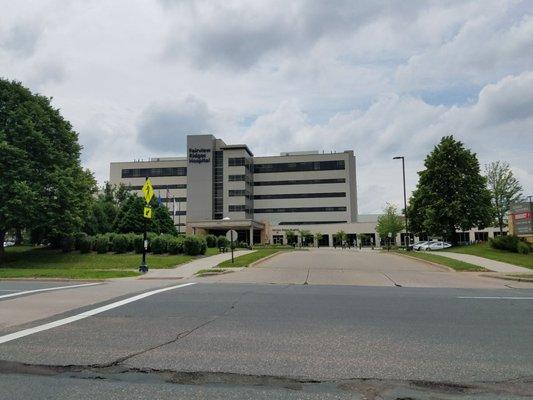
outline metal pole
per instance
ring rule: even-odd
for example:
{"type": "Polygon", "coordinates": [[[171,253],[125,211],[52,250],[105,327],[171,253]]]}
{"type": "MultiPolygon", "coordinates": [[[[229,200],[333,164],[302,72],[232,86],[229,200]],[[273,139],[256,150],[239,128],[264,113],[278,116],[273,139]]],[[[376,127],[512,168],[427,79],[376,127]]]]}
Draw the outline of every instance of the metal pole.
{"type": "Polygon", "coordinates": [[[402,160],[403,180],[404,201],[404,209],[405,221],[406,239],[405,244],[406,242],[406,250],[409,251],[409,247],[410,239],[408,229],[408,217],[406,201],[406,189],[405,168],[405,163],[404,161],[405,159],[402,155],[402,160]]]}
{"type": "Polygon", "coordinates": [[[179,197],[178,204],[178,233],[181,233],[181,201],[179,197]]]}
{"type": "MultiPolygon", "coordinates": [[[[148,272],[148,267],[146,263],[146,259],[147,241],[147,222],[145,217],[144,219],[143,217],[144,221],[143,227],[144,225],[143,233],[142,254],[142,262],[140,267],[139,268],[139,272],[144,273],[148,272]]],[[[145,180],[149,180],[147,176],[145,180]]]]}
{"type": "Polygon", "coordinates": [[[233,264],[234,262],[234,257],[233,240],[233,231],[234,230],[230,229],[230,233],[231,241],[230,245],[231,251],[231,258],[233,264]]]}

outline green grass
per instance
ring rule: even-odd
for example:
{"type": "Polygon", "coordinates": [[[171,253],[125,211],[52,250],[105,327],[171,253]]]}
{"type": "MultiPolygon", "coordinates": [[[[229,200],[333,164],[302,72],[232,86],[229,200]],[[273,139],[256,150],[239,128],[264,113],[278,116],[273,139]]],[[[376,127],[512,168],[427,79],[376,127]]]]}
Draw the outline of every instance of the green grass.
{"type": "Polygon", "coordinates": [[[404,255],[435,263],[449,267],[457,271],[480,272],[488,271],[485,268],[472,264],[457,260],[442,256],[440,256],[426,252],[419,252],[413,251],[408,254],[404,251],[395,251],[395,253],[404,255]]]}
{"type": "MultiPolygon", "coordinates": [[[[44,248],[33,248],[29,246],[6,247],[6,262],[0,269],[0,278],[54,278],[77,279],[103,279],[136,276],[141,260],[141,255],[132,253],[118,254],[99,254],[95,253],[81,254],[79,252],[63,253],[59,250],[52,250],[44,248]]],[[[196,258],[195,256],[181,255],[157,255],[148,253],[147,258],[147,264],[151,269],[171,268],[177,265],[185,263],[196,258]]],[[[208,249],[205,256],[218,254],[218,249],[208,249]]]]}
{"type": "Polygon", "coordinates": [[[246,267],[250,264],[258,260],[280,251],[282,250],[278,248],[267,248],[263,249],[260,249],[248,254],[237,257],[234,259],[234,263],[231,262],[231,259],[225,261],[218,265],[219,268],[231,268],[246,267]]]}
{"type": "Polygon", "coordinates": [[[533,254],[525,255],[491,248],[487,242],[482,244],[478,244],[467,246],[459,246],[443,250],[457,253],[468,254],[482,257],[493,260],[509,263],[515,265],[533,269],[533,254]]]}

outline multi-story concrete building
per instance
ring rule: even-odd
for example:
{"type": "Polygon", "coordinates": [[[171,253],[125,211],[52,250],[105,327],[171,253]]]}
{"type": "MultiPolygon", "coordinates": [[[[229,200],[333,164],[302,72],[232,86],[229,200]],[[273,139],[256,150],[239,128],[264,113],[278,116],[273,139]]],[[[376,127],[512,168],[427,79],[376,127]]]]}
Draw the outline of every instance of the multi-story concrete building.
{"type": "MultiPolygon", "coordinates": [[[[380,240],[375,230],[378,215],[358,215],[357,203],[356,164],[353,150],[332,153],[306,152],[287,152],[277,156],[255,157],[246,145],[229,145],[211,135],[189,135],[187,139],[187,157],[167,158],[157,158],[146,161],[121,162],[111,163],[110,182],[116,184],[122,183],[139,193],[146,177],[150,177],[157,197],[166,203],[180,232],[224,234],[229,228],[238,231],[239,240],[251,243],[285,243],[287,230],[305,230],[323,235],[320,245],[333,246],[334,234],[340,230],[346,231],[350,245],[361,239],[364,245],[379,244],[380,240]]],[[[492,228],[483,231],[463,233],[465,241],[483,240],[494,234],[492,228]]],[[[404,234],[398,238],[403,244],[404,234]]]]}

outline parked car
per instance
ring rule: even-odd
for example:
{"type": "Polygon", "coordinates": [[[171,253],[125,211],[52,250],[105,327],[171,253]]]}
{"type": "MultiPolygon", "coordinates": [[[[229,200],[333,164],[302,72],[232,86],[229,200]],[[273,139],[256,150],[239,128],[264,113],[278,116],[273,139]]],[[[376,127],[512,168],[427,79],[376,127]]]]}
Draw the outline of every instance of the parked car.
{"type": "Polygon", "coordinates": [[[420,250],[433,251],[441,250],[447,248],[451,247],[451,244],[441,241],[431,241],[422,246],[421,246],[420,250]]]}
{"type": "Polygon", "coordinates": [[[3,244],[4,249],[6,247],[10,247],[15,245],[15,242],[11,241],[4,241],[3,244]]]}
{"type": "Polygon", "coordinates": [[[421,247],[427,244],[428,243],[430,242],[426,241],[421,241],[416,243],[412,245],[413,250],[421,250],[421,247]]]}

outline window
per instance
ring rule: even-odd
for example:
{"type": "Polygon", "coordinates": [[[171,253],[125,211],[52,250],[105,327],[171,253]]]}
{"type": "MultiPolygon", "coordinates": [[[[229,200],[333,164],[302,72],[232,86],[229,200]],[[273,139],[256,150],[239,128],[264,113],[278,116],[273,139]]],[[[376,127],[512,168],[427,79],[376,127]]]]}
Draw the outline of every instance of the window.
{"type": "Polygon", "coordinates": [[[169,197],[171,198],[162,197],[161,200],[162,203],[172,203],[174,198],[176,202],[186,202],[186,197],[174,197],[176,198],[169,197]]]}
{"type": "Polygon", "coordinates": [[[213,176],[213,196],[212,200],[213,206],[213,219],[223,219],[223,182],[224,178],[223,171],[223,151],[214,151],[213,176]]]}
{"type": "Polygon", "coordinates": [[[229,193],[228,193],[230,197],[242,196],[246,196],[246,190],[229,190],[229,193]]]}
{"type": "Polygon", "coordinates": [[[281,208],[264,208],[254,209],[254,213],[284,213],[307,212],[336,212],[345,211],[348,209],[344,206],[340,207],[303,207],[281,208]]]}
{"type": "MultiPolygon", "coordinates": [[[[154,190],[163,189],[184,189],[188,186],[185,184],[172,184],[168,185],[152,185],[154,189],[154,190]]],[[[142,185],[130,185],[126,188],[133,190],[140,190],[142,189],[142,185]]]]}
{"type": "Polygon", "coordinates": [[[305,225],[324,224],[347,223],[346,222],[348,221],[344,220],[340,221],[341,220],[337,221],[287,221],[279,222],[279,225],[305,225]]]}
{"type": "Polygon", "coordinates": [[[245,175],[229,175],[229,181],[245,181],[245,175]]]}
{"type": "Polygon", "coordinates": [[[345,164],[344,160],[337,160],[335,161],[327,161],[305,162],[283,163],[261,164],[254,164],[253,169],[254,173],[296,172],[305,171],[332,170],[345,170],[345,164]]]}
{"type": "Polygon", "coordinates": [[[122,169],[122,178],[148,177],[156,177],[179,176],[187,176],[187,167],[171,167],[169,168],[149,168],[127,169],[122,169]]]}
{"type": "MultiPolygon", "coordinates": [[[[178,216],[186,215],[186,211],[178,210],[180,211],[176,211],[175,210],[174,215],[177,216],[180,215],[178,216]]],[[[172,211],[170,209],[169,213],[170,211],[170,215],[172,215],[172,211]]]]}
{"type": "Polygon", "coordinates": [[[468,244],[470,243],[469,232],[457,232],[455,233],[457,241],[460,244],[468,244]]]}
{"type": "Polygon", "coordinates": [[[234,212],[245,211],[246,209],[245,205],[229,205],[229,210],[230,212],[234,212]]]}
{"type": "Polygon", "coordinates": [[[308,198],[321,198],[342,197],[346,197],[346,192],[331,192],[329,193],[307,193],[285,194],[278,194],[258,195],[254,195],[254,199],[285,199],[308,198]]]}
{"type": "Polygon", "coordinates": [[[297,185],[320,184],[326,184],[341,183],[345,183],[345,178],[339,178],[337,179],[318,179],[296,180],[270,181],[266,181],[254,182],[254,186],[267,186],[288,185],[297,185]]]}
{"type": "Polygon", "coordinates": [[[243,157],[238,157],[234,158],[228,158],[228,166],[245,166],[245,158],[243,157]]]}
{"type": "Polygon", "coordinates": [[[475,237],[475,241],[478,242],[484,242],[488,241],[488,232],[476,232],[474,233],[475,237]]]}

